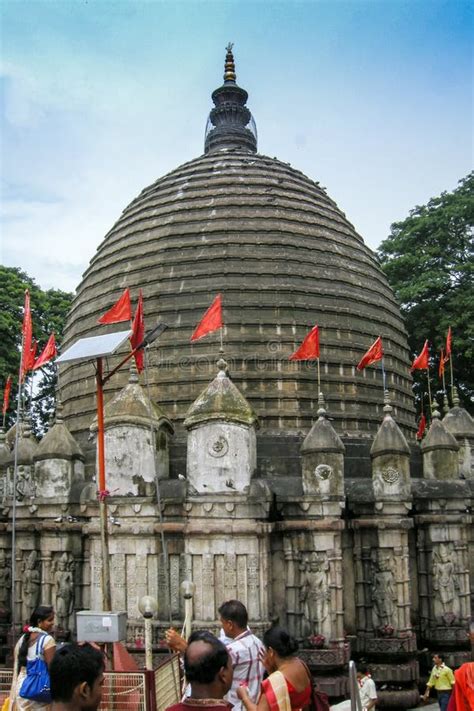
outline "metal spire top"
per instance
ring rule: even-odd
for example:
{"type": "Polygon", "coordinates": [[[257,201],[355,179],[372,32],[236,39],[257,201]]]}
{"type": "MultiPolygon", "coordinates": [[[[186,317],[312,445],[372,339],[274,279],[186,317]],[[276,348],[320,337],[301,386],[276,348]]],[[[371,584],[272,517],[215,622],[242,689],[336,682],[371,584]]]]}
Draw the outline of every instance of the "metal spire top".
{"type": "Polygon", "coordinates": [[[250,111],[246,105],[248,95],[246,91],[237,85],[232,42],[226,46],[226,53],[223,84],[212,93],[212,98],[214,106],[208,117],[205,133],[205,153],[221,150],[243,150],[253,152],[257,152],[257,132],[255,122],[250,111]]]}
{"type": "Polygon", "coordinates": [[[236,81],[235,63],[232,51],[233,47],[233,43],[229,42],[226,48],[226,54],[224,72],[224,82],[226,83],[230,82],[235,83],[236,81]]]}

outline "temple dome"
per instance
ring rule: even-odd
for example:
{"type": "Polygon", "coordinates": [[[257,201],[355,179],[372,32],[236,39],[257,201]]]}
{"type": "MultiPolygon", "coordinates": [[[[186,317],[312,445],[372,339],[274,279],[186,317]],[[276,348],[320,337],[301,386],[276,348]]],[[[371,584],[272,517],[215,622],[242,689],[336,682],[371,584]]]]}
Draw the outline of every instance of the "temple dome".
{"type": "MultiPolygon", "coordinates": [[[[65,330],[65,347],[82,337],[119,329],[97,325],[97,320],[128,286],[136,303],[139,288],[143,288],[145,319],[149,329],[161,318],[169,327],[150,352],[149,382],[152,395],[181,432],[186,412],[213,376],[219,340],[217,332],[190,345],[192,331],[218,292],[222,294],[225,327],[223,335],[225,354],[235,383],[259,418],[262,433],[300,433],[311,429],[318,398],[315,365],[288,361],[288,357],[316,322],[320,328],[321,354],[321,380],[336,431],[343,437],[372,437],[378,429],[383,402],[380,369],[375,367],[357,373],[355,366],[377,335],[383,336],[387,377],[398,424],[407,435],[414,430],[414,415],[406,331],[394,296],[375,256],[342,212],[319,184],[281,160],[254,153],[255,149],[244,145],[225,147],[225,122],[221,127],[219,145],[207,147],[207,153],[183,165],[148,186],[128,206],[101,243],[78,287],[65,330]]],[[[95,381],[92,363],[80,363],[61,366],[61,395],[69,428],[84,446],[90,422],[95,417],[95,381]]],[[[105,395],[107,400],[126,385],[128,373],[125,368],[109,381],[105,395]]]]}

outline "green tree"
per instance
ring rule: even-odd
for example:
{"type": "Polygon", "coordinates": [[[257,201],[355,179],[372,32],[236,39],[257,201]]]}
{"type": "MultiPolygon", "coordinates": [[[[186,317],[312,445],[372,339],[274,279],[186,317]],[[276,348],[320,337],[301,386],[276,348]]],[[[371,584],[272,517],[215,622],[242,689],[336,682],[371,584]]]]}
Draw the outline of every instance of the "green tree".
{"type": "MultiPolygon", "coordinates": [[[[72,294],[52,289],[44,291],[35,284],[34,280],[18,268],[9,268],[0,265],[0,386],[3,391],[8,375],[12,376],[12,387],[6,425],[14,424],[21,348],[21,329],[23,318],[24,295],[25,289],[29,289],[33,326],[33,336],[38,342],[38,355],[46,343],[50,333],[54,331],[57,345],[61,343],[65,320],[72,301],[72,294]]],[[[50,363],[41,368],[35,375],[35,385],[31,404],[31,372],[26,376],[24,389],[25,397],[24,401],[26,409],[31,407],[33,429],[36,434],[42,434],[47,426],[49,419],[54,412],[54,396],[57,378],[55,365],[50,363]]]]}
{"type": "MultiPolygon", "coordinates": [[[[439,353],[445,342],[448,326],[452,327],[453,341],[452,351],[454,378],[463,405],[472,411],[474,399],[473,357],[474,353],[474,298],[473,285],[474,265],[473,242],[474,208],[474,172],[460,181],[455,190],[431,199],[426,205],[415,207],[406,219],[391,226],[391,234],[380,246],[378,254],[383,269],[400,303],[407,329],[409,346],[414,356],[420,352],[426,338],[430,341],[432,390],[441,396],[442,386],[438,378],[439,353]]],[[[424,386],[425,376],[416,371],[414,388],[419,398],[424,386]]],[[[450,379],[448,364],[446,368],[447,387],[450,379]]]]}

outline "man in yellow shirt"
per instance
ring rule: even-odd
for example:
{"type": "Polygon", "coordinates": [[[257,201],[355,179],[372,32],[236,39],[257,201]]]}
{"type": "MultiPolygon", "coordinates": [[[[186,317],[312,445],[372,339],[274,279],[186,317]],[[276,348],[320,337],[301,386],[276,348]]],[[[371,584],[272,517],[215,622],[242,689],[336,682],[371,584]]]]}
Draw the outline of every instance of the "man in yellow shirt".
{"type": "Polygon", "coordinates": [[[444,664],[444,658],[439,654],[434,654],[433,659],[434,665],[429,679],[427,683],[427,687],[423,697],[426,702],[430,694],[430,690],[433,686],[437,692],[439,706],[441,711],[446,711],[455,681],[453,671],[444,664]]]}

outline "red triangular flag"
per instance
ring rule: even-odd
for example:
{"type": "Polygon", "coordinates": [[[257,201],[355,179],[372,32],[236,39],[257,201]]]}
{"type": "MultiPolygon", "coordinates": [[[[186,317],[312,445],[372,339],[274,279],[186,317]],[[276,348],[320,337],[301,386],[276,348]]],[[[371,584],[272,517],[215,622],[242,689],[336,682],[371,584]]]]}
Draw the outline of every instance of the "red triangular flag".
{"type": "Polygon", "coordinates": [[[33,370],[40,368],[51,360],[57,355],[57,351],[54,332],[50,336],[42,352],[39,357],[35,361],[33,366],[33,370]]]}
{"type": "Polygon", "coordinates": [[[289,360],[312,360],[320,358],[319,335],[318,325],[315,325],[307,335],[297,350],[293,354],[289,356],[289,360]]]}
{"type": "Polygon", "coordinates": [[[223,327],[222,312],[222,299],[221,294],[218,294],[195,329],[190,340],[193,341],[197,340],[210,333],[223,327]]]}
{"type": "Polygon", "coordinates": [[[451,355],[452,337],[451,326],[449,326],[446,339],[445,354],[445,361],[447,362],[449,359],[451,355]]]}
{"type": "MultiPolygon", "coordinates": [[[[130,342],[133,350],[141,344],[144,339],[145,333],[145,328],[143,308],[143,298],[142,291],[140,288],[138,302],[132,325],[132,333],[130,337],[130,342]]],[[[141,373],[144,367],[144,353],[142,348],[134,354],[136,366],[139,373],[141,373]]]]}
{"type": "Polygon", "coordinates": [[[448,360],[444,357],[444,353],[442,347],[440,350],[440,357],[438,373],[440,380],[443,376],[445,371],[445,364],[448,360]]]}
{"type": "Polygon", "coordinates": [[[12,380],[11,375],[9,375],[6,382],[3,395],[3,406],[2,413],[4,417],[9,407],[9,401],[12,382],[12,380]]]}
{"type": "Polygon", "coordinates": [[[420,441],[423,437],[426,427],[426,418],[424,414],[422,414],[419,422],[419,426],[416,435],[416,439],[420,441]]]}
{"type": "Polygon", "coordinates": [[[428,369],[429,365],[429,351],[428,340],[426,340],[422,350],[419,356],[415,358],[413,362],[411,367],[411,371],[418,369],[428,369]]]}
{"type": "Polygon", "coordinates": [[[130,320],[132,316],[130,297],[130,289],[127,287],[122,294],[116,303],[98,319],[98,323],[103,324],[111,324],[130,320]]]}
{"type": "Polygon", "coordinates": [[[32,320],[30,306],[30,300],[29,289],[25,290],[24,311],[22,329],[22,349],[20,375],[20,382],[22,382],[26,373],[32,366],[31,360],[32,342],[32,320]]]}
{"type": "Polygon", "coordinates": [[[382,359],[384,354],[382,340],[380,335],[364,355],[358,364],[356,369],[361,370],[367,366],[377,361],[382,359]]]}

